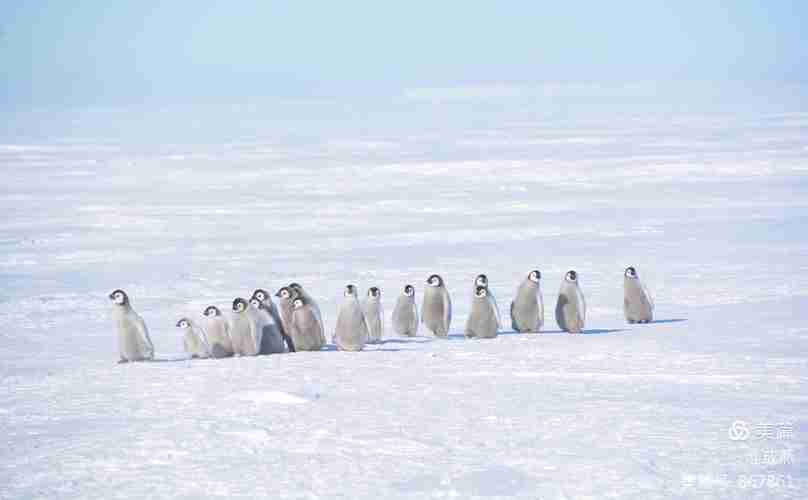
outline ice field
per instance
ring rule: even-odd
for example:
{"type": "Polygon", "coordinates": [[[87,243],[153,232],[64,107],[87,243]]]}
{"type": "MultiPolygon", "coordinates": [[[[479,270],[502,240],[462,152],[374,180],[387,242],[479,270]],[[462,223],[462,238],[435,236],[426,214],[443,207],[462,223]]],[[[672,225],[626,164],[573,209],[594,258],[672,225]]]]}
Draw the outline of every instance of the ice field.
{"type": "Polygon", "coordinates": [[[320,498],[721,499],[808,499],[808,99],[794,88],[703,92],[676,99],[626,93],[584,99],[578,92],[534,94],[485,89],[425,89],[358,102],[322,99],[4,113],[0,126],[0,448],[0,498],[320,498]],[[381,287],[387,320],[384,342],[356,354],[328,350],[250,358],[184,360],[176,320],[264,287],[273,291],[292,280],[302,283],[319,301],[329,339],[344,284],[381,287]],[[426,277],[441,273],[453,297],[454,314],[450,339],[392,337],[388,320],[401,287],[413,283],[419,307],[426,277]],[[159,361],[120,365],[107,295],[120,286],[149,327],[159,361]],[[507,326],[497,339],[472,341],[462,338],[474,277],[486,272],[507,326]],[[507,309],[516,287],[532,268],[541,269],[546,334],[514,334],[507,309]],[[588,307],[586,335],[560,334],[552,314],[559,285],[568,268],[578,271],[588,307]],[[655,323],[629,326],[622,317],[623,269],[634,265],[656,299],[655,323]]]}

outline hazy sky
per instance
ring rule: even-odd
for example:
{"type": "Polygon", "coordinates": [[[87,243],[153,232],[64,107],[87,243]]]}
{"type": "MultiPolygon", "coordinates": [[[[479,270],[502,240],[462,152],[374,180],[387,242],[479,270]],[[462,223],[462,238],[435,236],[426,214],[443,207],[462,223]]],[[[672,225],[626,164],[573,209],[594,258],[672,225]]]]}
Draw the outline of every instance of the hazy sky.
{"type": "Polygon", "coordinates": [[[199,0],[110,2],[98,0],[18,1],[0,0],[0,59],[2,70],[0,105],[91,104],[188,97],[217,97],[253,95],[317,95],[348,92],[377,92],[381,89],[501,82],[684,80],[747,80],[808,81],[808,1],[774,1],[566,2],[443,2],[211,1],[199,0]]]}

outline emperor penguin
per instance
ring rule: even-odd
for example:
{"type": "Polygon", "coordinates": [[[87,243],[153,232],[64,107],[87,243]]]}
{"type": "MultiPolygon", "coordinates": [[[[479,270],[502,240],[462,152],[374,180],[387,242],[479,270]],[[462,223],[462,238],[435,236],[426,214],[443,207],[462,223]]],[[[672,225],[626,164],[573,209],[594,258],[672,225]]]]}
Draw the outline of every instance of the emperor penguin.
{"type": "Polygon", "coordinates": [[[246,300],[240,297],[233,300],[229,329],[235,354],[242,356],[257,356],[260,352],[262,341],[262,330],[259,317],[256,311],[254,311],[246,300]]]}
{"type": "Polygon", "coordinates": [[[447,337],[450,328],[452,313],[451,299],[448,291],[442,278],[438,274],[433,274],[428,278],[423,300],[421,311],[422,316],[421,321],[429,331],[430,331],[437,337],[447,337]]]}
{"type": "Polygon", "coordinates": [[[261,341],[259,354],[270,354],[281,353],[285,352],[284,339],[278,324],[276,324],[266,304],[256,298],[250,298],[250,305],[258,320],[258,328],[261,333],[261,341]]]}
{"type": "MultiPolygon", "coordinates": [[[[316,301],[299,283],[293,282],[288,285],[288,288],[295,291],[297,294],[305,299],[306,303],[311,305],[315,311],[321,323],[323,323],[323,320],[320,308],[316,301]]],[[[323,336],[322,342],[325,343],[325,334],[323,336]]]]}
{"type": "Polygon", "coordinates": [[[229,325],[219,309],[214,304],[206,308],[203,313],[204,319],[202,327],[205,332],[210,348],[210,353],[213,358],[220,358],[229,357],[234,354],[233,344],[229,332],[229,325]]]}
{"type": "Polygon", "coordinates": [[[583,331],[585,322],[586,306],[583,294],[578,283],[578,275],[574,270],[570,270],[566,274],[560,288],[558,299],[555,312],[556,320],[560,329],[570,333],[580,333],[583,331]]]}
{"type": "Polygon", "coordinates": [[[334,336],[334,340],[339,350],[349,351],[359,351],[363,349],[367,341],[369,334],[365,317],[358,299],[356,286],[348,284],[345,289],[343,301],[338,310],[337,321],[334,336]]]}
{"type": "Polygon", "coordinates": [[[394,332],[400,336],[416,336],[418,328],[418,312],[415,297],[415,288],[411,285],[407,284],[398,298],[392,316],[392,324],[394,332]]]}
{"type": "Polygon", "coordinates": [[[646,323],[653,320],[654,302],[644,283],[640,279],[634,267],[628,267],[624,273],[624,311],[625,317],[628,323],[646,323]]]}
{"type": "Polygon", "coordinates": [[[127,294],[122,289],[117,289],[108,296],[113,303],[112,316],[118,330],[118,335],[120,362],[152,360],[154,356],[154,348],[144,321],[132,308],[127,294]]]}
{"type": "Polygon", "coordinates": [[[288,334],[291,330],[291,320],[294,309],[293,300],[299,295],[296,291],[286,286],[284,286],[277,291],[274,296],[278,298],[278,306],[284,328],[288,334]]]}
{"type": "Polygon", "coordinates": [[[293,299],[292,305],[294,309],[290,323],[290,332],[297,351],[318,351],[322,348],[324,344],[323,340],[324,336],[322,323],[320,319],[312,305],[307,303],[305,298],[297,296],[293,299]]]}
{"type": "Polygon", "coordinates": [[[381,292],[379,288],[374,286],[369,289],[363,306],[363,310],[368,328],[369,336],[368,343],[377,343],[381,341],[383,335],[384,319],[383,307],[381,301],[381,292]]]}
{"type": "Polygon", "coordinates": [[[183,346],[185,351],[192,358],[206,358],[210,357],[210,347],[203,330],[187,317],[183,317],[178,321],[176,325],[183,333],[183,346]]]}
{"type": "Polygon", "coordinates": [[[541,274],[539,270],[534,270],[529,273],[527,277],[518,287],[516,291],[514,300],[511,302],[510,311],[512,322],[512,328],[516,331],[521,333],[530,332],[535,333],[540,331],[543,326],[544,320],[544,309],[540,283],[541,278],[541,274]]]}
{"type": "Polygon", "coordinates": [[[270,294],[266,291],[262,289],[257,289],[253,292],[252,299],[258,300],[265,305],[276,326],[277,326],[284,341],[288,347],[290,353],[295,351],[293,342],[286,329],[281,315],[277,307],[272,300],[270,294]]]}
{"type": "Polygon", "coordinates": [[[492,301],[488,298],[489,290],[483,286],[477,286],[472,299],[471,310],[466,323],[465,332],[466,337],[471,338],[493,338],[497,337],[498,331],[498,322],[495,307],[492,301]]]}
{"type": "Polygon", "coordinates": [[[498,328],[502,327],[500,314],[498,306],[494,295],[492,291],[489,286],[489,280],[485,274],[479,274],[475,279],[473,288],[472,289],[472,296],[476,295],[476,288],[480,286],[486,288],[487,292],[487,296],[488,300],[492,302],[494,309],[496,313],[498,328]]]}

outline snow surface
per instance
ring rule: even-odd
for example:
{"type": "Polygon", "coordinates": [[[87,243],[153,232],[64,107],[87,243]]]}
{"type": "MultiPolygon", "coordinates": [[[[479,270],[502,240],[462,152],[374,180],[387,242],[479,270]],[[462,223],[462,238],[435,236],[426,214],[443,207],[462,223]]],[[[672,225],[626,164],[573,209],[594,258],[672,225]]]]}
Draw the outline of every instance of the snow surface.
{"type": "Polygon", "coordinates": [[[779,94],[733,106],[575,103],[525,98],[439,102],[402,98],[353,106],[337,101],[266,102],[153,109],[36,110],[5,115],[0,131],[0,321],[0,498],[522,498],[526,499],[677,498],[808,498],[808,181],[808,113],[802,100],[779,94]],[[433,271],[443,275],[453,296],[454,316],[449,340],[390,338],[357,354],[327,350],[264,357],[190,361],[183,358],[176,319],[253,291],[299,281],[319,300],[330,339],[343,285],[380,286],[389,314],[404,283],[414,283],[420,303],[425,280],[433,271]],[[516,285],[535,267],[543,271],[546,335],[518,335],[508,329],[495,340],[467,341],[462,336],[474,275],[485,272],[506,316],[516,285]],[[107,294],[120,286],[151,329],[159,361],[119,366],[107,294]],[[564,271],[577,269],[588,304],[587,335],[559,334],[552,311],[564,271]],[[622,319],[623,268],[634,264],[656,298],[656,323],[628,326],[622,319]],[[738,420],[755,429],[791,427],[792,433],[730,440],[730,427],[738,420]],[[779,463],[760,464],[753,457],[782,451],[779,463]],[[762,485],[743,481],[763,475],[775,478],[762,485]]]}

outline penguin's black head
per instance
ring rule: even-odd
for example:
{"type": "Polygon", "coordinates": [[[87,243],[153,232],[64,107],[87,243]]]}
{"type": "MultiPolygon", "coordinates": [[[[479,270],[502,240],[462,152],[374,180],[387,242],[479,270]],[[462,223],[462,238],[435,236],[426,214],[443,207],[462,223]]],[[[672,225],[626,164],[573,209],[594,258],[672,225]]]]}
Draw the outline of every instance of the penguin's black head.
{"type": "Polygon", "coordinates": [[[487,288],[483,286],[477,286],[475,292],[475,296],[480,298],[485,297],[487,296],[488,292],[487,288]]]}
{"type": "Polygon", "coordinates": [[[481,286],[486,287],[488,286],[488,279],[486,275],[484,274],[480,274],[476,277],[475,282],[476,287],[477,286],[481,286]]]}
{"type": "Polygon", "coordinates": [[[204,310],[203,315],[207,317],[211,317],[220,316],[221,312],[218,307],[214,306],[216,305],[212,305],[210,306],[209,306],[204,310]]]}
{"type": "Polygon", "coordinates": [[[413,296],[415,290],[413,286],[408,284],[404,287],[404,291],[405,295],[409,296],[413,296]]]}
{"type": "Polygon", "coordinates": [[[254,308],[255,309],[262,309],[267,307],[258,299],[254,297],[252,298],[251,298],[249,302],[250,306],[254,308]]]}
{"type": "Polygon", "coordinates": [[[374,287],[369,288],[368,292],[368,296],[371,297],[379,297],[380,295],[380,290],[379,288],[374,286],[374,287]]]}
{"type": "Polygon", "coordinates": [[[281,288],[276,292],[275,296],[281,298],[290,298],[291,296],[291,289],[287,286],[281,288]]]}
{"type": "Polygon", "coordinates": [[[434,287],[438,287],[443,285],[443,280],[439,275],[435,274],[433,274],[428,278],[427,283],[428,284],[434,287]]]}
{"type": "Polygon", "coordinates": [[[347,296],[357,296],[357,292],[356,287],[352,284],[347,284],[345,288],[344,295],[347,296]]]}
{"type": "Polygon", "coordinates": [[[566,273],[565,279],[568,281],[573,282],[577,281],[577,275],[576,271],[572,270],[571,270],[566,273]]]}
{"type": "Polygon", "coordinates": [[[241,313],[247,310],[248,306],[249,306],[246,300],[240,297],[233,300],[232,309],[234,312],[241,313]]]}
{"type": "Polygon", "coordinates": [[[624,275],[629,278],[637,278],[637,273],[635,268],[631,266],[627,268],[626,269],[624,275]]]}
{"type": "Polygon", "coordinates": [[[302,286],[296,282],[293,282],[288,285],[288,288],[296,290],[302,290],[302,286]]]}
{"type": "Polygon", "coordinates": [[[293,304],[294,308],[297,309],[301,308],[305,305],[305,301],[302,297],[298,297],[294,299],[293,304]]]}
{"type": "Polygon", "coordinates": [[[263,289],[257,289],[252,293],[252,298],[255,298],[262,302],[266,300],[270,297],[269,293],[263,289]]]}
{"type": "Polygon", "coordinates": [[[129,300],[127,295],[122,289],[117,289],[110,293],[109,297],[115,305],[123,306],[129,304],[129,300]]]}
{"type": "Polygon", "coordinates": [[[529,273],[528,279],[534,282],[538,283],[541,278],[541,274],[539,270],[534,270],[529,273]]]}
{"type": "Polygon", "coordinates": [[[186,328],[190,327],[191,321],[187,318],[183,317],[176,323],[176,327],[181,328],[186,328]]]}

